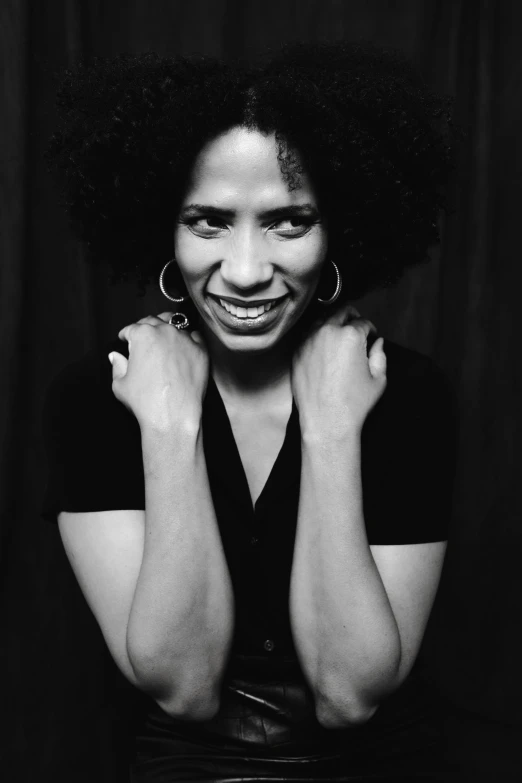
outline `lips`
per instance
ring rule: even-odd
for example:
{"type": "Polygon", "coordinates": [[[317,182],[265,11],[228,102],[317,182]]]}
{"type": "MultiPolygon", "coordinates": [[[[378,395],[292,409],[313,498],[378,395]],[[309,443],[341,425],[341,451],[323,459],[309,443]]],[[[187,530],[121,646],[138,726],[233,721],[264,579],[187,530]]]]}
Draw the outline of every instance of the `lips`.
{"type": "Polygon", "coordinates": [[[267,298],[258,300],[241,300],[236,298],[209,293],[208,295],[218,302],[221,299],[234,305],[237,307],[243,307],[246,309],[272,303],[277,304],[286,297],[286,294],[278,297],[274,297],[270,299],[267,298]]]}
{"type": "MultiPolygon", "coordinates": [[[[273,306],[260,315],[253,317],[242,317],[235,315],[228,311],[219,301],[220,297],[216,300],[215,295],[209,293],[208,298],[210,303],[211,309],[219,322],[228,329],[234,332],[251,333],[256,333],[264,331],[271,328],[271,326],[279,320],[280,315],[284,310],[288,299],[287,295],[278,298],[273,306]]],[[[266,302],[272,300],[263,300],[266,302]]]]}

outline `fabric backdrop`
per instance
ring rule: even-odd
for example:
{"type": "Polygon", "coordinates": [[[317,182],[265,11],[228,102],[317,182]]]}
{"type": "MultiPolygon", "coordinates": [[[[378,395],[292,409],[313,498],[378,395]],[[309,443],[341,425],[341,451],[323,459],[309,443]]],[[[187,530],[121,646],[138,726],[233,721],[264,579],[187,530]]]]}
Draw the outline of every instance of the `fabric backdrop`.
{"type": "MultiPolygon", "coordinates": [[[[489,730],[468,740],[455,740],[464,767],[472,765],[483,735],[492,746],[520,728],[520,530],[522,506],[518,483],[521,460],[520,351],[517,317],[522,275],[517,234],[522,203],[522,49],[522,3],[487,0],[352,0],[218,0],[106,2],[4,0],[0,7],[3,62],[1,144],[4,160],[0,185],[1,230],[0,301],[0,507],[2,618],[5,631],[2,664],[10,724],[2,766],[8,781],[124,781],[118,744],[123,741],[124,726],[112,712],[114,677],[101,635],[66,561],[57,529],[39,519],[46,469],[41,433],[41,409],[46,386],[63,365],[116,335],[121,326],[170,306],[156,287],[140,300],[131,286],[109,287],[106,274],[86,267],[81,246],[71,237],[45,170],[41,154],[55,123],[52,72],[84,56],[151,49],[161,53],[247,54],[287,40],[364,37],[402,50],[418,64],[431,87],[456,97],[456,119],[469,130],[458,171],[449,187],[455,213],[442,220],[442,240],[429,265],[411,271],[398,287],[360,300],[358,307],[388,338],[432,356],[448,375],[459,397],[461,416],[460,451],[451,538],[440,591],[426,641],[435,676],[458,714],[489,730]]],[[[507,780],[499,766],[493,780],[507,780]]]]}

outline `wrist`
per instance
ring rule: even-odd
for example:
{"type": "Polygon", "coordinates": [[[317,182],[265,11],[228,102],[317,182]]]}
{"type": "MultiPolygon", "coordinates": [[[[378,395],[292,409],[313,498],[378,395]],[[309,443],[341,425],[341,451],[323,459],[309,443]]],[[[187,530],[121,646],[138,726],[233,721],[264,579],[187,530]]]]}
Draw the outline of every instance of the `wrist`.
{"type": "Polygon", "coordinates": [[[141,430],[141,444],[144,474],[146,478],[150,476],[157,478],[166,475],[166,470],[172,476],[172,464],[176,463],[176,470],[193,472],[195,463],[203,451],[201,428],[196,428],[192,422],[181,421],[168,427],[159,427],[155,425],[142,425],[141,430]]]}
{"type": "Polygon", "coordinates": [[[142,438],[150,439],[165,440],[171,440],[172,438],[190,441],[191,440],[197,440],[200,434],[202,425],[202,410],[195,410],[181,416],[169,417],[164,417],[154,420],[143,420],[139,422],[142,438]]]}
{"type": "Polygon", "coordinates": [[[359,423],[344,420],[340,417],[335,419],[318,418],[300,420],[301,436],[302,442],[307,445],[343,444],[360,441],[363,426],[363,422],[359,423]]]}

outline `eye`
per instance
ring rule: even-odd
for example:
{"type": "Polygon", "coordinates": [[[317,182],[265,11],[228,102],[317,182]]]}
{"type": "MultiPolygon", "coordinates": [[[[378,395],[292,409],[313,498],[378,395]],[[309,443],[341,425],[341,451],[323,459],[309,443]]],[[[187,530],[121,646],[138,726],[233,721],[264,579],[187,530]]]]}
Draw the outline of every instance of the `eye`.
{"type": "Polygon", "coordinates": [[[296,236],[304,234],[310,229],[313,224],[317,222],[315,218],[302,216],[292,216],[287,218],[282,219],[273,225],[277,232],[283,234],[283,235],[296,236]]]}
{"type": "Polygon", "coordinates": [[[214,216],[200,216],[198,217],[186,218],[180,222],[190,227],[194,232],[204,236],[214,235],[221,229],[226,226],[225,222],[219,218],[214,216]]]}

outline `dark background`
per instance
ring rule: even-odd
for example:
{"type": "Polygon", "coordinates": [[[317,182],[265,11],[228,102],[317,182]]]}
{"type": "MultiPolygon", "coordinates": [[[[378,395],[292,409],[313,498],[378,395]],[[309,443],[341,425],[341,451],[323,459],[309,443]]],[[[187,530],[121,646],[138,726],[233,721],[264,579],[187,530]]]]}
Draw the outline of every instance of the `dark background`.
{"type": "Polygon", "coordinates": [[[45,170],[41,155],[54,126],[52,71],[89,54],[107,55],[151,49],[161,53],[247,54],[294,39],[363,37],[401,50],[419,65],[429,86],[456,97],[456,118],[469,132],[450,192],[456,214],[442,219],[442,244],[433,250],[431,264],[412,270],[397,288],[362,299],[357,306],[388,338],[432,356],[446,372],[458,395],[461,413],[460,452],[451,538],[441,586],[426,643],[436,679],[453,708],[447,723],[448,749],[457,780],[518,781],[522,766],[516,759],[520,734],[520,596],[521,504],[520,495],[520,345],[517,316],[522,274],[518,234],[522,204],[522,3],[487,0],[329,0],[218,0],[105,2],[2,0],[0,26],[3,65],[0,143],[4,161],[0,183],[1,234],[0,297],[0,502],[2,626],[4,633],[1,704],[8,720],[1,766],[6,783],[57,781],[84,783],[126,780],[119,747],[126,725],[113,707],[114,677],[101,635],[69,568],[57,530],[38,516],[47,474],[40,427],[41,408],[47,384],[64,365],[115,336],[122,325],[171,307],[157,287],[140,300],[130,285],[109,288],[106,273],[86,267],[83,250],[70,234],[45,170]]]}

